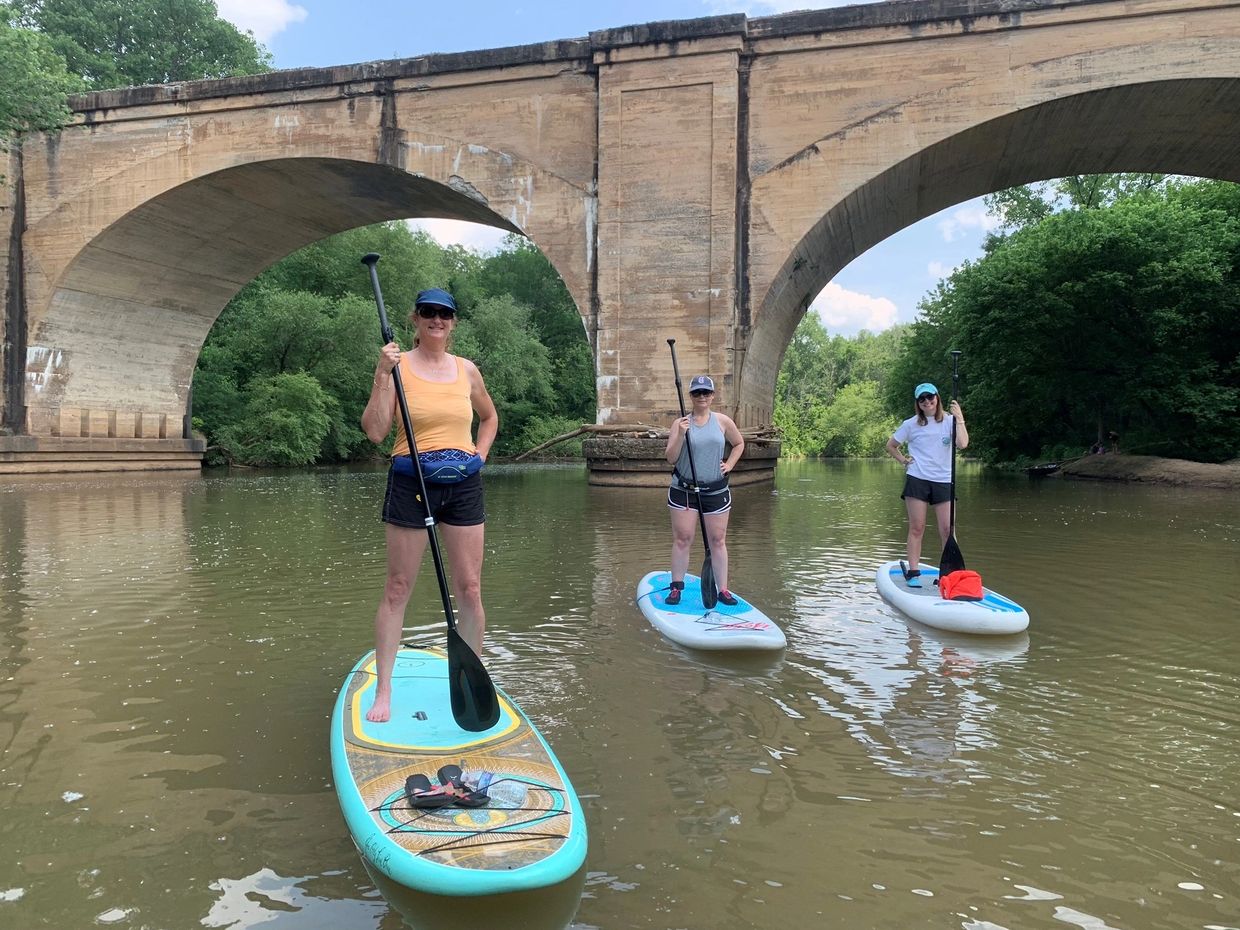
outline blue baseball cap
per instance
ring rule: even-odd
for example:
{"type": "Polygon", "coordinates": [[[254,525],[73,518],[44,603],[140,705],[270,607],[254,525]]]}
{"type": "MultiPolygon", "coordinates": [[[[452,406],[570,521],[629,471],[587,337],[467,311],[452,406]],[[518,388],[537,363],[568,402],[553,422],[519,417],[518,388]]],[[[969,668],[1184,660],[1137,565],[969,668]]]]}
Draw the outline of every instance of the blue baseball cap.
{"type": "Polygon", "coordinates": [[[430,288],[419,292],[415,300],[415,307],[426,304],[440,306],[456,312],[457,307],[451,294],[445,290],[437,288],[430,288]]]}
{"type": "Polygon", "coordinates": [[[713,393],[715,390],[714,382],[709,376],[703,375],[698,375],[693,377],[690,383],[689,390],[690,394],[699,391],[708,391],[713,393]]]}
{"type": "Polygon", "coordinates": [[[927,393],[937,395],[939,394],[938,389],[931,383],[926,382],[918,385],[914,390],[914,399],[918,398],[922,395],[927,393]]]}

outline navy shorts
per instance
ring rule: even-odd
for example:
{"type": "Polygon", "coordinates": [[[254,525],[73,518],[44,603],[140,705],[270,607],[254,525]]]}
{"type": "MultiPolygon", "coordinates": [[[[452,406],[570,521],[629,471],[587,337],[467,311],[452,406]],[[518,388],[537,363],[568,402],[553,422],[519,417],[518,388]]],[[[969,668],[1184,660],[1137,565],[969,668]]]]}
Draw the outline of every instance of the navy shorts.
{"type": "Polygon", "coordinates": [[[932,482],[906,474],[906,480],[901,499],[912,498],[933,505],[951,502],[951,482],[932,482]]]}
{"type": "MultiPolygon", "coordinates": [[[[713,514],[729,512],[732,502],[730,489],[725,489],[721,492],[700,495],[701,511],[704,514],[713,514]]],[[[680,510],[698,510],[698,495],[677,487],[670,487],[668,495],[668,506],[673,509],[680,510]]]]}
{"type": "MultiPolygon", "coordinates": [[[[458,526],[482,525],[485,521],[484,496],[481,473],[476,473],[460,482],[453,484],[425,484],[430,502],[430,512],[437,523],[458,526]]],[[[402,527],[424,528],[427,510],[422,500],[417,476],[400,474],[390,468],[382,513],[383,522],[402,527]]]]}

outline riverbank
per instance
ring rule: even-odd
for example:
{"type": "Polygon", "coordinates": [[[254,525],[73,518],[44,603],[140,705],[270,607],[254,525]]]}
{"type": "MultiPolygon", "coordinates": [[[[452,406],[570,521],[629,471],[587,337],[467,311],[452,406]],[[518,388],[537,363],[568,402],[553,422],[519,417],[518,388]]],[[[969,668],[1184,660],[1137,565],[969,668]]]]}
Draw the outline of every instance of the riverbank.
{"type": "Polygon", "coordinates": [[[1138,482],[1240,490],[1240,460],[1221,464],[1208,464],[1161,457],[1115,454],[1088,455],[1078,460],[1066,463],[1058,471],[1067,478],[1138,482]]]}

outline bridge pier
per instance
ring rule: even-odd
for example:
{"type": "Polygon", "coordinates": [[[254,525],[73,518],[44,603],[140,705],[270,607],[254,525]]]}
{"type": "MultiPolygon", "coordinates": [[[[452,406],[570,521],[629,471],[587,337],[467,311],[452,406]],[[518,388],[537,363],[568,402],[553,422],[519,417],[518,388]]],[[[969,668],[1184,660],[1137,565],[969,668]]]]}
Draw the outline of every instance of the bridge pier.
{"type": "MultiPolygon", "coordinates": [[[[582,444],[588,471],[588,480],[591,485],[609,487],[667,487],[671,469],[665,457],[666,436],[648,435],[598,436],[587,438],[582,444]]],[[[773,439],[747,438],[743,457],[730,477],[731,486],[736,487],[773,480],[781,443],[773,439]]]]}
{"type": "Polygon", "coordinates": [[[0,436],[0,475],[189,470],[200,470],[205,450],[205,441],[199,438],[183,439],[127,439],[92,437],[55,437],[24,435],[0,436]]]}

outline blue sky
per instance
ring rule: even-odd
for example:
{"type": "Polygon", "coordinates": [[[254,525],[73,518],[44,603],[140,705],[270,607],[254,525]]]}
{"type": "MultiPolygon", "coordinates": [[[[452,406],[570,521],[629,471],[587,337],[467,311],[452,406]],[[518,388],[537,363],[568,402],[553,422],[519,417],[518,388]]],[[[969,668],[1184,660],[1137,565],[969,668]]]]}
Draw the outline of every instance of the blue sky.
{"type": "MultiPolygon", "coordinates": [[[[434,4],[418,0],[217,0],[220,15],[251,32],[271,50],[276,68],[324,66],[443,52],[466,51],[586,36],[589,31],[657,20],[682,19],[741,12],[753,17],[812,7],[823,8],[848,5],[830,0],[778,0],[746,3],[741,0],[596,0],[592,2],[551,2],[547,0],[463,0],[434,4]]],[[[984,233],[995,225],[979,199],[957,205],[901,231],[854,260],[818,296],[813,305],[832,334],[853,335],[864,327],[874,331],[914,319],[918,300],[955,266],[980,254],[984,233]]],[[[456,242],[482,250],[493,249],[504,236],[499,231],[470,224],[433,220],[421,224],[441,242],[456,242]]]]}

